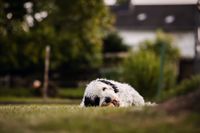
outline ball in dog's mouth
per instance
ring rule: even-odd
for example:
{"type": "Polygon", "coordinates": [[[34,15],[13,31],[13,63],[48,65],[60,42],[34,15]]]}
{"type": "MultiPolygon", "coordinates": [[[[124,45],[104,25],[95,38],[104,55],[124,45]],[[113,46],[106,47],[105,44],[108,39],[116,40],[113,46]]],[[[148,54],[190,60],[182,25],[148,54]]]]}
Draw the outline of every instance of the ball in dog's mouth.
{"type": "Polygon", "coordinates": [[[113,100],[109,103],[105,103],[101,105],[103,106],[106,107],[104,106],[111,107],[119,107],[119,102],[117,100],[113,100]]]}

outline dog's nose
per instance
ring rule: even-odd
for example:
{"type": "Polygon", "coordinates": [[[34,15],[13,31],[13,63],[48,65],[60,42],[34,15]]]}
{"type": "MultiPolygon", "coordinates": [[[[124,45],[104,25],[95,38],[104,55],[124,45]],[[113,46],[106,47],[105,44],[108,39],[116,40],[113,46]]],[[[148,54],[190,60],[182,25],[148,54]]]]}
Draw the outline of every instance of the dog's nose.
{"type": "Polygon", "coordinates": [[[105,103],[110,103],[112,100],[110,97],[105,97],[105,103]]]}

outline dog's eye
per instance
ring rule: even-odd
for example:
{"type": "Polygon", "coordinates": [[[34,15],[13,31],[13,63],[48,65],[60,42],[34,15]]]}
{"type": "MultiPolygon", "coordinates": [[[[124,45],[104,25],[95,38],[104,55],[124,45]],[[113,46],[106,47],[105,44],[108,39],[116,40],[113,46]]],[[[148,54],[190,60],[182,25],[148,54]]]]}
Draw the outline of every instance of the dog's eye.
{"type": "Polygon", "coordinates": [[[114,92],[117,93],[120,91],[117,89],[115,89],[114,92]]]}
{"type": "Polygon", "coordinates": [[[106,89],[106,87],[103,87],[102,90],[105,91],[106,89]]]}

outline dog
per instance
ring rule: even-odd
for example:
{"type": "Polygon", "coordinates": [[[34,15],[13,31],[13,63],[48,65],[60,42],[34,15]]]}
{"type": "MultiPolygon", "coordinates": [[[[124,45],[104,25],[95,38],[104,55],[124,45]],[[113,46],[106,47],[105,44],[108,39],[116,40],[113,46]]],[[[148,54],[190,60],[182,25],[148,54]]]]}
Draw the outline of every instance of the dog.
{"type": "Polygon", "coordinates": [[[84,93],[84,95],[82,101],[80,105],[82,107],[101,106],[123,107],[134,106],[141,106],[145,105],[145,103],[144,99],[134,88],[129,85],[125,83],[121,83],[116,81],[105,79],[98,79],[91,81],[87,86],[84,93]]]}

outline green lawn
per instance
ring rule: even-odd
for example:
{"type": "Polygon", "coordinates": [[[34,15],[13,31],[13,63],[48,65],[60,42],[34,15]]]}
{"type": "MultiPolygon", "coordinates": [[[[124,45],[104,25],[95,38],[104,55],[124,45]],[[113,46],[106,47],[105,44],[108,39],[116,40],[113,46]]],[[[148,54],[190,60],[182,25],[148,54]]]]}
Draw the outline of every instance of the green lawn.
{"type": "Polygon", "coordinates": [[[59,98],[50,98],[44,99],[40,97],[28,97],[30,98],[26,97],[0,97],[0,105],[3,104],[67,104],[69,105],[80,104],[81,100],[82,99],[67,99],[61,98],[63,99],[59,98]]]}
{"type": "Polygon", "coordinates": [[[0,105],[0,133],[15,133],[48,132],[57,133],[72,132],[79,133],[83,132],[87,133],[104,132],[120,132],[124,133],[129,132],[137,132],[141,133],[145,132],[152,133],[164,133],[162,132],[171,133],[176,133],[178,132],[183,133],[187,132],[189,133],[200,132],[199,124],[200,122],[200,116],[197,114],[181,114],[174,116],[167,115],[164,113],[152,111],[152,108],[148,109],[140,110],[142,109],[132,107],[128,108],[111,108],[107,107],[101,108],[81,108],[76,105],[73,106],[69,105],[0,105]]]}
{"type": "MultiPolygon", "coordinates": [[[[15,87],[17,88],[0,88],[0,100],[4,98],[7,97],[25,97],[29,98],[32,97],[36,97],[36,93],[38,96],[39,92],[38,92],[32,88],[19,88],[15,87]],[[2,96],[3,98],[1,98],[2,96]]],[[[60,98],[77,99],[81,99],[83,97],[84,91],[86,89],[80,88],[58,88],[57,90],[58,92],[55,97],[60,98]]]]}

